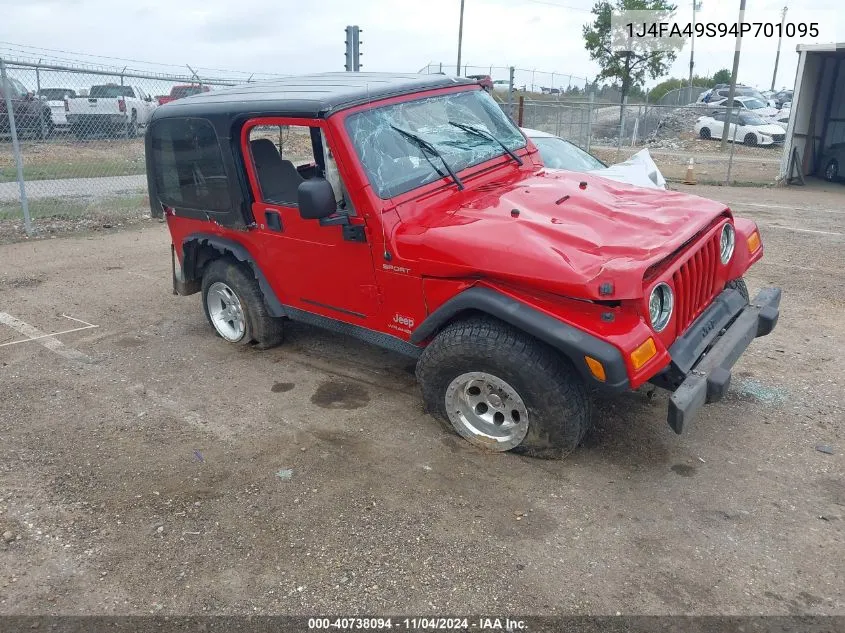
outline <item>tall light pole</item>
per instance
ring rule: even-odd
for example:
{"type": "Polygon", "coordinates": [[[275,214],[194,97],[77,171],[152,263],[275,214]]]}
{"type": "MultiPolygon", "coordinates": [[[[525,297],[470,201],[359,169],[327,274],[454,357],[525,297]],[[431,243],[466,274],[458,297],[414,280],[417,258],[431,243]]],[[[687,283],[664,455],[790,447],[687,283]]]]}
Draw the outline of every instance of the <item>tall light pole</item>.
{"type": "MultiPolygon", "coordinates": [[[[736,47],[733,64],[731,80],[727,103],[727,125],[723,126],[723,130],[720,149],[722,152],[726,149],[731,120],[735,116],[734,105],[733,107],[740,55],[742,36],[741,26],[744,22],[744,17],[746,0],[740,0],[739,19],[738,17],[736,47]]],[[[735,120],[734,125],[738,124],[735,120]]]]}
{"type": "Polygon", "coordinates": [[[780,54],[781,46],[782,39],[783,27],[785,21],[785,17],[788,9],[785,5],[782,10],[781,31],[780,29],[777,50],[771,86],[770,90],[773,91],[775,90],[775,86],[780,54]]]}
{"type": "Polygon", "coordinates": [[[691,39],[691,47],[689,69],[689,83],[690,95],[691,95],[693,83],[694,61],[695,26],[696,24],[696,12],[701,10],[702,2],[699,0],[693,0],[692,4],[693,6],[693,20],[692,25],[693,27],[691,39]]]}
{"type": "Polygon", "coordinates": [[[461,61],[462,39],[463,22],[464,12],[464,0],[461,0],[460,11],[459,27],[458,42],[457,63],[456,72],[457,76],[461,76],[461,61]]]}

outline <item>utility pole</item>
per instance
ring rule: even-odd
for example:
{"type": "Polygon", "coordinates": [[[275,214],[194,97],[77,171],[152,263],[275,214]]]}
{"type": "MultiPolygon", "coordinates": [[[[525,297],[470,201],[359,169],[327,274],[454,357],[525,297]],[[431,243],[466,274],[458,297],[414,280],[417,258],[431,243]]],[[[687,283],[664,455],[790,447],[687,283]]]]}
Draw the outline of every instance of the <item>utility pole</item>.
{"type": "Polygon", "coordinates": [[[779,59],[781,48],[783,28],[788,7],[784,6],[782,10],[781,31],[780,29],[777,50],[771,86],[770,90],[773,91],[775,90],[776,78],[778,69],[779,59]]]}
{"type": "Polygon", "coordinates": [[[461,0],[460,9],[458,44],[457,59],[456,74],[461,77],[461,64],[462,42],[463,21],[464,15],[464,0],[461,0]]]}
{"type": "MultiPolygon", "coordinates": [[[[730,126],[730,122],[734,118],[735,114],[733,105],[734,101],[741,47],[742,37],[742,33],[741,26],[744,22],[744,17],[746,0],[740,0],[739,16],[737,26],[737,31],[736,48],[733,63],[732,74],[727,103],[727,123],[723,128],[720,150],[725,151],[727,144],[728,133],[730,126]]],[[[738,124],[734,121],[734,125],[738,124]]]]}
{"type": "MultiPolygon", "coordinates": [[[[689,95],[691,98],[693,83],[694,61],[695,25],[696,27],[696,12],[701,9],[702,3],[700,0],[693,0],[692,4],[693,6],[693,17],[692,26],[693,28],[691,38],[691,47],[689,69],[689,95]]],[[[686,99],[689,103],[690,98],[686,99]]]]}

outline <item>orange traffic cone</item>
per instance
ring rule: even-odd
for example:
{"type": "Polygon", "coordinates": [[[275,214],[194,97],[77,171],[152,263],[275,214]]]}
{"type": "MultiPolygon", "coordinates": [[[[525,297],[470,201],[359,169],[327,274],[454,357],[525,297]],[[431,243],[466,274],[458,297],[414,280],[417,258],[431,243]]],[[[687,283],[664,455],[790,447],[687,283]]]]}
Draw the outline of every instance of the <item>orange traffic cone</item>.
{"type": "Polygon", "coordinates": [[[692,185],[696,185],[696,181],[694,169],[694,160],[691,156],[688,163],[685,177],[682,184],[692,185]]]}

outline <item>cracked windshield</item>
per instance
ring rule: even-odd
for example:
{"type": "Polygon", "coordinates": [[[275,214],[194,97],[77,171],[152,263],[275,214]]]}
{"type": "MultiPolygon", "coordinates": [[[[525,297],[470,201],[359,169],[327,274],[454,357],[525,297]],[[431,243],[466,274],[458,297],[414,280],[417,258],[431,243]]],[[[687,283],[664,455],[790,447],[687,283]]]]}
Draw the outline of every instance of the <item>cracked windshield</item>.
{"type": "MultiPolygon", "coordinates": [[[[478,90],[420,99],[366,111],[350,116],[345,124],[373,188],[382,199],[401,194],[459,171],[526,146],[525,138],[486,92],[478,90]]],[[[455,183],[461,182],[454,176],[455,183]]]]}

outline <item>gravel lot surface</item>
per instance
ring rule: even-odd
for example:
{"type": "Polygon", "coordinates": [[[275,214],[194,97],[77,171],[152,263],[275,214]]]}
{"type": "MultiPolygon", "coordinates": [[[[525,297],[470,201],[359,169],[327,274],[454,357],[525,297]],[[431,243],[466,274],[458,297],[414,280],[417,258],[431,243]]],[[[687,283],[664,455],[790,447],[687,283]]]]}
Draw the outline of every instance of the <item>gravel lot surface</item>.
{"type": "Polygon", "coordinates": [[[845,186],[782,190],[695,187],[688,191],[723,200],[760,223],[768,254],[747,277],[752,291],[770,283],[784,287],[781,322],[773,334],[755,342],[737,365],[729,398],[704,409],[686,434],[678,437],[666,426],[666,394],[640,392],[596,404],[595,428],[577,452],[558,463],[483,453],[447,432],[423,412],[409,359],[305,326],[290,326],[285,345],[265,352],[224,344],[205,321],[198,298],[171,295],[169,239],[165,226],[150,219],[118,229],[0,245],[0,614],[291,613],[413,613],[632,614],[845,614],[843,564],[845,513],[845,370],[841,359],[845,353],[845,186]],[[15,341],[76,328],[88,328],[21,343],[15,341]]]}

